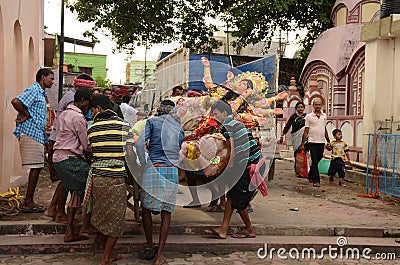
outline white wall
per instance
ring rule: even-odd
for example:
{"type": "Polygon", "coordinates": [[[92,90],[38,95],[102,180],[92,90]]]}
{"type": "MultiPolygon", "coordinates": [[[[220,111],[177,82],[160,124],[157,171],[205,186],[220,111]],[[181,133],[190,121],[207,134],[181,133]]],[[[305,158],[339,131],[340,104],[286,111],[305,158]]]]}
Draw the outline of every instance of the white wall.
{"type": "MultiPolygon", "coordinates": [[[[363,150],[364,158],[366,157],[368,148],[368,137],[366,134],[377,132],[382,134],[382,131],[377,131],[376,123],[388,119],[396,122],[400,121],[400,37],[386,39],[378,39],[368,42],[366,46],[366,76],[364,93],[364,127],[363,150]]],[[[391,133],[399,133],[394,130],[391,133]]]]}

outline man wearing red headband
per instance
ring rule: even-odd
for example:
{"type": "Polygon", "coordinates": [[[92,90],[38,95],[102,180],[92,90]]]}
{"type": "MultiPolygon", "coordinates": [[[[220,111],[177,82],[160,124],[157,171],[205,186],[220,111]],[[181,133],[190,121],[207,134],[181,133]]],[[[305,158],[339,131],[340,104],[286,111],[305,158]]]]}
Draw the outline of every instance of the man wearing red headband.
{"type": "MultiPolygon", "coordinates": [[[[50,178],[53,182],[58,181],[59,179],[56,173],[53,163],[53,146],[56,140],[57,131],[55,130],[57,123],[58,118],[63,111],[72,103],[74,102],[74,95],[79,89],[83,87],[91,89],[97,84],[89,75],[85,74],[81,74],[75,78],[73,83],[74,87],[64,95],[58,104],[57,113],[54,122],[53,130],[49,138],[48,151],[48,162],[49,166],[50,178]]],[[[67,217],[65,211],[65,206],[68,193],[64,188],[60,182],[57,187],[54,194],[51,202],[48,208],[45,212],[46,216],[54,218],[56,222],[61,223],[66,223],[67,217]]]]}

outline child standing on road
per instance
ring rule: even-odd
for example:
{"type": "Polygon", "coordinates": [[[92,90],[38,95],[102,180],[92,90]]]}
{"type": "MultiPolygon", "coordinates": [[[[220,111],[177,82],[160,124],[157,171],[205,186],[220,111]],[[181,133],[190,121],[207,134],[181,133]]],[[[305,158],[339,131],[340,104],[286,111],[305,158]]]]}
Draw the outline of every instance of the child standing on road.
{"type": "Polygon", "coordinates": [[[328,172],[329,178],[332,183],[334,180],[334,176],[337,172],[339,176],[339,185],[341,186],[345,186],[343,183],[344,178],[345,174],[345,166],[346,156],[347,158],[347,162],[350,163],[349,150],[349,148],[347,144],[343,141],[342,140],[342,131],[339,129],[335,129],[332,133],[335,139],[335,141],[330,142],[329,146],[332,150],[332,158],[328,172]]]}

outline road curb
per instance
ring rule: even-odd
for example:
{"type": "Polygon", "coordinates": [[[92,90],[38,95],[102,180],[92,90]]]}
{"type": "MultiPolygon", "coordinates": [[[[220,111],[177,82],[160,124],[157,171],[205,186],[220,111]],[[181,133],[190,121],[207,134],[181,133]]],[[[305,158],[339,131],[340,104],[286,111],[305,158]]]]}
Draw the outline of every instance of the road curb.
{"type": "MultiPolygon", "coordinates": [[[[258,250],[267,248],[270,251],[275,248],[275,256],[279,248],[283,248],[287,251],[294,248],[301,252],[305,249],[313,249],[319,254],[323,249],[334,248],[338,254],[341,248],[345,254],[347,249],[358,250],[360,254],[365,249],[371,249],[370,253],[393,253],[399,256],[400,252],[399,245],[392,239],[362,238],[339,238],[346,243],[343,245],[338,245],[338,237],[323,237],[301,236],[297,237],[273,236],[260,236],[250,239],[234,239],[229,236],[224,240],[195,235],[170,235],[168,238],[165,251],[170,252],[191,253],[201,253],[203,252],[225,254],[236,252],[253,252],[256,256],[258,250]]],[[[11,236],[0,238],[0,254],[49,254],[79,252],[88,252],[99,253],[103,252],[93,243],[95,237],[91,235],[89,240],[72,243],[63,243],[63,235],[55,235],[51,236],[11,236]]],[[[142,250],[144,245],[144,236],[124,236],[118,240],[115,250],[120,253],[132,253],[132,255],[137,255],[138,251],[142,250]]],[[[155,234],[154,239],[159,238],[155,234]]]]}
{"type": "MultiPolygon", "coordinates": [[[[337,236],[360,237],[372,237],[376,238],[393,237],[400,237],[400,229],[382,228],[348,227],[333,227],[311,226],[307,227],[283,226],[278,227],[258,224],[254,224],[254,230],[257,235],[268,236],[337,236]]],[[[13,224],[0,224],[0,235],[43,235],[64,234],[65,232],[66,226],[61,224],[53,223],[34,222],[29,224],[25,222],[13,222],[13,224]]],[[[171,225],[170,234],[175,235],[201,235],[205,229],[218,226],[215,224],[189,224],[185,225],[171,225]]],[[[126,235],[142,235],[144,232],[141,224],[135,223],[127,223],[126,235]]],[[[230,226],[231,232],[240,230],[240,226],[230,226]]],[[[160,225],[156,225],[155,229],[156,231],[160,225]]]]}

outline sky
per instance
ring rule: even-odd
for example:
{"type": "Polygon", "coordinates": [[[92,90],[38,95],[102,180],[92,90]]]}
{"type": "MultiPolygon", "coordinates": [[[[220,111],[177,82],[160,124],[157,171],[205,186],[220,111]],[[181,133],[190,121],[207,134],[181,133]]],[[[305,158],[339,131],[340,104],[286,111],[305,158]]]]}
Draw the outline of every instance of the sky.
{"type": "MultiPolygon", "coordinates": [[[[128,55],[124,52],[111,52],[115,46],[115,44],[110,38],[100,33],[96,35],[101,42],[96,44],[93,50],[91,48],[78,46],[74,47],[74,45],[66,43],[65,46],[65,52],[77,52],[101,54],[107,55],[107,78],[111,80],[113,84],[123,84],[125,81],[125,74],[128,55]]],[[[61,33],[61,0],[44,0],[45,4],[44,9],[44,24],[46,28],[46,32],[50,34],[61,33]]],[[[91,23],[82,23],[78,21],[76,13],[72,13],[69,9],[65,8],[64,31],[65,36],[85,40],[83,33],[87,30],[91,29],[91,23]]],[[[156,61],[161,51],[172,51],[181,45],[177,42],[169,44],[161,44],[153,45],[147,52],[147,61],[156,61]]],[[[304,32],[291,32],[289,35],[289,45],[286,49],[286,56],[290,58],[293,56],[297,48],[295,41],[296,34],[304,35],[304,32]]],[[[133,60],[144,60],[145,49],[142,45],[135,48],[135,53],[129,57],[133,60]]]]}

